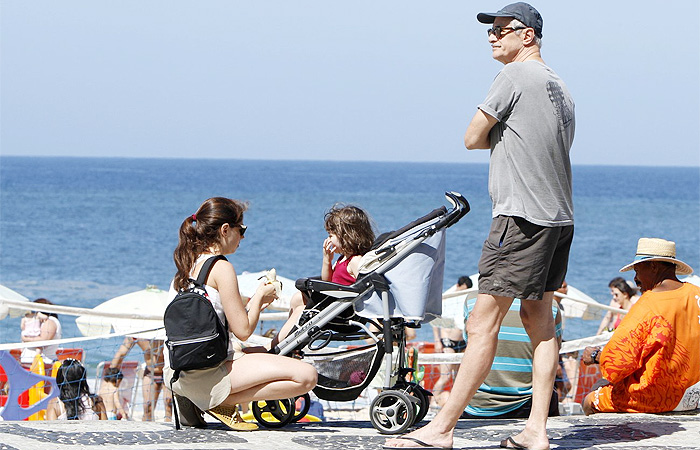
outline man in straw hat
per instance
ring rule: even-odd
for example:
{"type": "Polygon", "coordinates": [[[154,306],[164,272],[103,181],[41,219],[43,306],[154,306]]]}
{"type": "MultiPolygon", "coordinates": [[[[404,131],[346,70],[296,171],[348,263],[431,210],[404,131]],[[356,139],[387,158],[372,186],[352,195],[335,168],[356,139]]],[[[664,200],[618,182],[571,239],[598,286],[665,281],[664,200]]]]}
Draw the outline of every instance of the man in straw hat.
{"type": "Polygon", "coordinates": [[[588,394],[584,400],[583,408],[586,415],[601,412],[631,412],[652,413],[693,410],[699,407],[700,393],[700,287],[679,281],[675,274],[686,275],[692,273],[692,267],[676,258],[676,248],[674,242],[656,238],[640,238],[638,244],[635,260],[622,268],[621,272],[635,269],[635,281],[644,293],[624,318],[604,348],[592,347],[586,348],[582,357],[584,364],[599,364],[603,377],[610,383],[588,394]]]}
{"type": "Polygon", "coordinates": [[[468,126],[464,139],[466,149],[490,149],[489,191],[492,201],[492,224],[479,261],[478,298],[467,324],[467,347],[448,400],[430,424],[407,435],[386,441],[385,448],[452,448],[454,428],[462,412],[489,373],[497,349],[499,328],[516,297],[521,299],[521,318],[533,347],[532,410],[523,431],[501,442],[501,447],[512,448],[550,449],[546,427],[552,388],[558,363],[558,347],[551,308],[554,291],[560,288],[565,277],[574,230],[571,167],[569,154],[574,138],[575,125],[574,102],[563,80],[544,62],[540,51],[543,27],[542,15],[532,6],[522,1],[505,6],[497,12],[477,14],[477,20],[492,27],[486,30],[492,58],[504,64],[468,126]]]}

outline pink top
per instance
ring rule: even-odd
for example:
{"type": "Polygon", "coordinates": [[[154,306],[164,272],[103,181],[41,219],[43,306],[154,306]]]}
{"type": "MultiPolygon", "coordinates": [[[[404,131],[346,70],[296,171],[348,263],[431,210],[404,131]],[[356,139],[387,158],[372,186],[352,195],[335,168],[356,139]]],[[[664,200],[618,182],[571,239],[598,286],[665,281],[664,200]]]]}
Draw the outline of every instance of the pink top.
{"type": "Polygon", "coordinates": [[[331,282],[342,285],[352,285],[357,280],[348,272],[347,267],[351,259],[346,258],[336,263],[333,269],[333,272],[331,276],[331,282]]]}

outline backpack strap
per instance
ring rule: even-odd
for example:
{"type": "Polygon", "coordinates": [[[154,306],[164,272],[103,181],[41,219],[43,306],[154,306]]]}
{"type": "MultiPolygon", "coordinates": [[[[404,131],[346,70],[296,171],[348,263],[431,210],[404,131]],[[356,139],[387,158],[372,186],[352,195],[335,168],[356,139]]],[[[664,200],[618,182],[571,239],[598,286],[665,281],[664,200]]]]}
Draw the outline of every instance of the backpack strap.
{"type": "Polygon", "coordinates": [[[216,255],[207,259],[203,265],[196,280],[194,281],[195,286],[202,287],[204,286],[208,278],[210,272],[215,262],[219,260],[227,260],[226,256],[220,255],[216,255]]]}
{"type": "Polygon", "coordinates": [[[172,388],[174,381],[176,381],[179,376],[179,370],[177,370],[173,376],[170,381],[170,389],[172,394],[173,418],[176,431],[181,429],[181,424],[179,418],[179,410],[176,397],[172,388]]]}
{"type": "MultiPolygon", "coordinates": [[[[215,262],[219,260],[227,260],[226,256],[220,255],[216,255],[207,259],[202,266],[199,274],[196,280],[194,280],[194,285],[199,288],[203,289],[206,282],[215,262]]],[[[226,317],[224,315],[224,329],[228,330],[228,322],[226,317]]]]}

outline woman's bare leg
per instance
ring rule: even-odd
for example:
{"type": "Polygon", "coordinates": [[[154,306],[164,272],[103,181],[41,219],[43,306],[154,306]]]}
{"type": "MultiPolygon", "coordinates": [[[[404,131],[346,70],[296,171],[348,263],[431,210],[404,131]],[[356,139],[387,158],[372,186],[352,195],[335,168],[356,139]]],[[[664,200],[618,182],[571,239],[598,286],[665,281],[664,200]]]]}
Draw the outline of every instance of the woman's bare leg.
{"type": "Polygon", "coordinates": [[[315,387],[317,380],[317,374],[315,368],[309,364],[293,358],[263,353],[254,353],[245,355],[233,362],[230,374],[232,389],[231,394],[224,403],[228,404],[245,403],[258,400],[271,400],[289,398],[305,394],[315,387]]]}

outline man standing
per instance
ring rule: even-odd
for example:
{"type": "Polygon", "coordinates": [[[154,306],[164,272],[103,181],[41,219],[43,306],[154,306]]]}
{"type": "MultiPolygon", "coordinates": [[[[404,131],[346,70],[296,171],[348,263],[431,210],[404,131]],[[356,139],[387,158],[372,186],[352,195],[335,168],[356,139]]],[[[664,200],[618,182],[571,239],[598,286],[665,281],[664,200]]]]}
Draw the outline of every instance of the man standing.
{"type": "Polygon", "coordinates": [[[604,348],[586,347],[581,360],[586,364],[599,363],[602,374],[610,383],[587,395],[583,403],[584,414],[591,414],[601,412],[630,412],[653,413],[694,410],[700,406],[700,287],[678,281],[676,274],[692,274],[692,268],[676,258],[675,242],[655,238],[640,238],[638,244],[635,261],[623,267],[621,271],[635,270],[635,281],[644,293],[624,318],[604,348]]]}
{"type": "Polygon", "coordinates": [[[478,22],[494,24],[487,32],[493,58],[505,65],[494,81],[487,96],[469,125],[464,138],[467,149],[491,149],[489,189],[493,205],[493,222],[479,262],[479,296],[467,324],[468,344],[450,397],[433,421],[421,429],[387,442],[386,447],[430,446],[452,448],[454,428],[462,412],[489,372],[496,351],[498,330],[515,297],[522,299],[521,317],[533,347],[533,392],[531,413],[522,432],[501,442],[503,448],[549,449],[546,426],[552,389],[558,362],[558,347],[551,310],[553,294],[562,284],[566,273],[573,232],[572,182],[569,153],[574,137],[574,103],[563,81],[544,62],[540,53],[543,22],[539,12],[529,4],[520,2],[506,6],[495,13],[481,13],[477,15],[478,22]]]}

